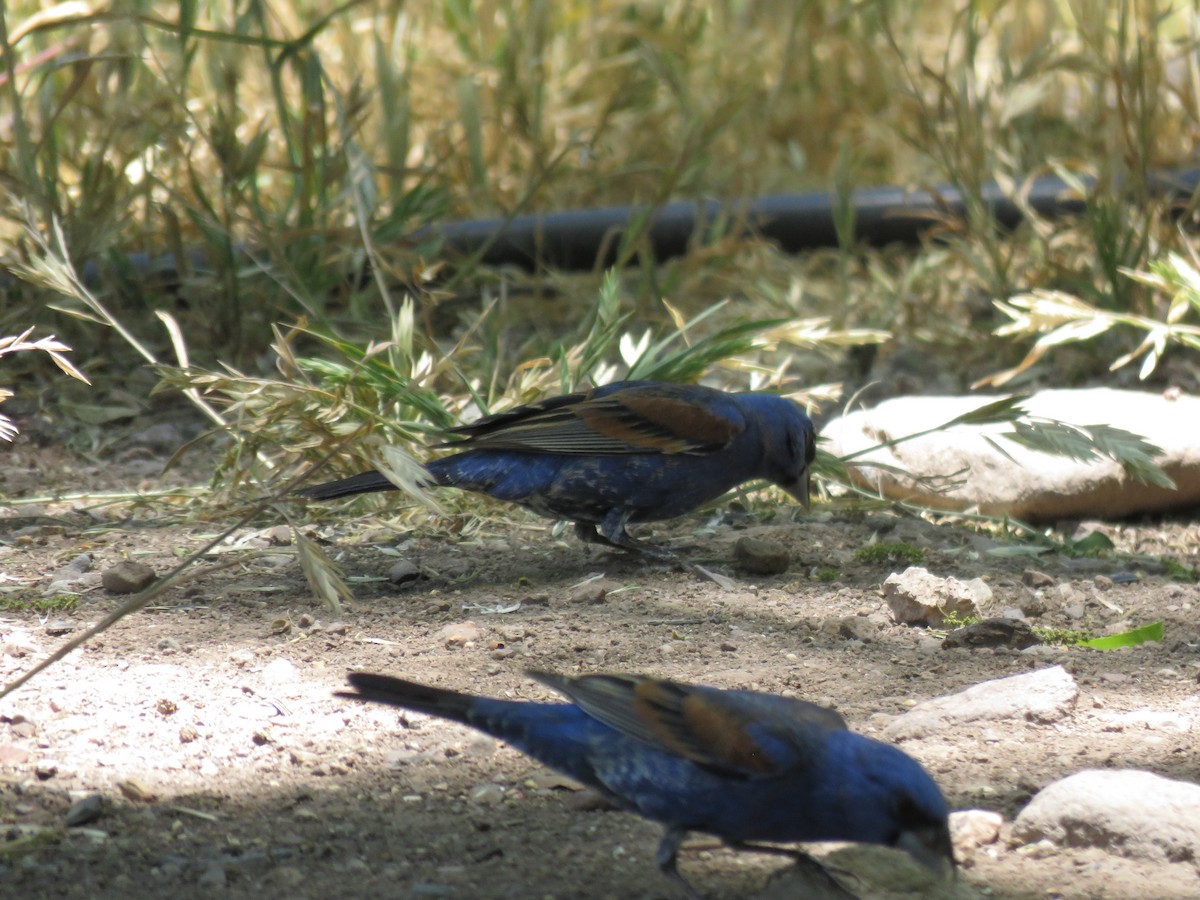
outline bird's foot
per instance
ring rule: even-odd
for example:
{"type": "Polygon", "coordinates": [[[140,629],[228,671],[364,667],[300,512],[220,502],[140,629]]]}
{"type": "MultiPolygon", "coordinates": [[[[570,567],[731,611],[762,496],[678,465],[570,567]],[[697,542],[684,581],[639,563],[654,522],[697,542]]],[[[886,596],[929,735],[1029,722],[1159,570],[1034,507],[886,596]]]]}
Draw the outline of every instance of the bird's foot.
{"type": "Polygon", "coordinates": [[[629,514],[613,510],[598,527],[589,523],[576,523],[576,534],[585,542],[598,543],[636,553],[646,560],[671,565],[682,571],[690,572],[703,580],[711,581],[726,590],[734,589],[735,583],[731,579],[688,560],[670,548],[649,543],[632,537],[626,530],[629,514]]]}
{"type": "Polygon", "coordinates": [[[775,845],[750,842],[730,842],[726,845],[733,849],[764,853],[789,857],[793,862],[792,874],[804,883],[804,889],[800,895],[825,900],[858,900],[858,896],[844,886],[834,873],[854,878],[851,872],[827,865],[804,851],[775,845]]]}
{"type": "Polygon", "coordinates": [[[661,872],[680,886],[687,900],[705,900],[704,896],[695,889],[677,869],[677,857],[680,846],[685,838],[688,831],[673,827],[668,827],[656,851],[656,861],[661,872]]]}

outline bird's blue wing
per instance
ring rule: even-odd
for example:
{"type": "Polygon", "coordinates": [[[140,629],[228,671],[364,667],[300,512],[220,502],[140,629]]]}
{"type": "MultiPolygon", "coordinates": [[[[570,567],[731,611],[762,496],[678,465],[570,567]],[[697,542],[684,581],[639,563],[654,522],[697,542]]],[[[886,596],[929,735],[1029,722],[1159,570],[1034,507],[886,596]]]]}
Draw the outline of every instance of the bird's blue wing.
{"type": "Polygon", "coordinates": [[[447,446],[574,454],[710,453],[723,448],[746,428],[745,418],[731,395],[698,386],[630,382],[620,386],[611,385],[588,393],[569,394],[494,415],[452,430],[467,439],[447,446]]]}
{"type": "Polygon", "coordinates": [[[573,679],[549,673],[529,672],[532,676],[564,694],[591,716],[620,731],[657,748],[727,774],[751,778],[773,776],[803,763],[821,744],[821,738],[830,731],[846,729],[845,721],[834,711],[798,700],[744,691],[724,691],[637,676],[619,675],[591,675],[573,679]]]}

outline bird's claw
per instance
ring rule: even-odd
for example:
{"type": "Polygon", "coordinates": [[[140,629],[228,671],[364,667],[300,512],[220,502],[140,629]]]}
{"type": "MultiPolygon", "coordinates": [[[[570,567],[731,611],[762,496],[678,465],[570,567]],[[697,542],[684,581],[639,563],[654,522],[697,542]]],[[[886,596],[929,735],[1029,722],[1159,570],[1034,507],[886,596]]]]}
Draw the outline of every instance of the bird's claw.
{"type": "Polygon", "coordinates": [[[591,523],[575,522],[576,536],[583,542],[604,545],[634,553],[651,562],[666,563],[700,578],[714,583],[726,591],[735,588],[735,582],[729,578],[690,561],[671,549],[634,538],[626,530],[628,515],[610,514],[599,527],[591,523]]]}
{"type": "Polygon", "coordinates": [[[818,898],[822,900],[858,900],[858,895],[847,889],[834,873],[853,875],[842,869],[828,865],[802,850],[774,845],[751,842],[736,842],[727,844],[731,849],[752,851],[787,857],[793,861],[793,868],[798,876],[807,882],[803,896],[818,898]]]}

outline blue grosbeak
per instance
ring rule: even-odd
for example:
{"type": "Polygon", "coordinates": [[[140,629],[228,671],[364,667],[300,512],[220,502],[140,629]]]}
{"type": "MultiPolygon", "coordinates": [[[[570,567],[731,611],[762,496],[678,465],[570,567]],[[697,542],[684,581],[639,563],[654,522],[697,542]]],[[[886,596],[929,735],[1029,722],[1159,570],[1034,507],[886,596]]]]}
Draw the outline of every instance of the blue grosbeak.
{"type": "MultiPolygon", "coordinates": [[[[627,534],[626,525],[677,517],[753,478],[771,481],[808,506],[809,468],[816,450],[813,425],[795,402],[772,394],[724,392],[696,385],[627,381],[529,404],[450,430],[464,439],[447,445],[461,450],[427,464],[433,483],[475,491],[519,504],[545,516],[573,521],[580,538],[661,556],[627,534]]],[[[373,471],[301,490],[315,500],[396,489],[381,473],[373,471]]]]}
{"type": "Polygon", "coordinates": [[[776,852],[788,852],[749,841],[848,841],[880,844],[905,850],[925,866],[939,873],[955,868],[945,801],[937,785],[915,760],[896,748],[851,732],[837,712],[807,702],[759,692],[717,689],[629,675],[588,675],[576,678],[532,670],[529,675],[565,695],[571,703],[539,703],[486,698],[418,684],[379,674],[355,672],[347,677],[357,692],[338,695],[380,702],[464,723],[507,742],[523,752],[597,790],[623,808],[667,825],[655,859],[662,871],[682,884],[689,897],[698,896],[676,870],[676,856],[688,830],[712,834],[731,846],[776,852]]]}

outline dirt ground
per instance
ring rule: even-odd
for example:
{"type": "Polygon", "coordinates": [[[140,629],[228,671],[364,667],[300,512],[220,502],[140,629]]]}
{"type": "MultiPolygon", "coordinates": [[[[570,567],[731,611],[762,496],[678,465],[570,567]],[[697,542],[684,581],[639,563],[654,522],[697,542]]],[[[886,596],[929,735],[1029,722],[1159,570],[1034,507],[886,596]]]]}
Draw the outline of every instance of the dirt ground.
{"type": "MultiPolygon", "coordinates": [[[[455,538],[419,524],[415,532],[326,515],[318,531],[355,585],[356,600],[334,616],[312,600],[291,548],[270,527],[238,535],[239,564],[230,553],[196,567],[190,578],[0,703],[0,897],[120,897],[677,898],[680,893],[653,866],[660,827],[612,809],[504,745],[453,724],[335,698],[348,669],[380,670],[445,686],[511,697],[548,698],[522,670],[643,672],[716,685],[789,693],[837,707],[857,730],[874,735],[915,702],[996,678],[1061,662],[1082,690],[1074,715],[1058,724],[993,723],[903,745],[937,778],[955,809],[985,808],[1011,818],[1041,786],[1087,767],[1133,767],[1200,782],[1200,753],[1190,723],[1200,722],[1200,588],[1171,578],[1159,558],[1200,567],[1200,525],[1188,517],[1102,526],[1125,556],[1097,559],[996,554],[994,538],[963,527],[880,513],[832,513],[818,506],[809,517],[785,508],[770,518],[699,515],[650,530],[736,580],[732,590],[553,535],[552,524],[515,511],[506,523],[455,538]],[[854,552],[875,539],[923,547],[926,567],[937,575],[987,579],[998,609],[1029,604],[1029,568],[1049,575],[1036,624],[1106,633],[1161,620],[1167,639],[1130,650],[944,650],[929,632],[892,624],[881,597],[881,581],[906,562],[858,562],[854,552]],[[732,542],[749,533],[787,546],[792,564],[783,576],[748,576],[733,566],[732,542]],[[409,560],[426,575],[395,585],[385,576],[397,560],[409,560]],[[575,586],[600,572],[614,588],[597,602],[575,586]],[[84,823],[67,829],[67,810],[92,794],[103,798],[75,810],[84,823]],[[1173,713],[1132,725],[1121,713],[1173,713]]],[[[1200,897],[1200,878],[1194,865],[1129,861],[1091,848],[1032,852],[1010,846],[1002,841],[961,852],[958,881],[937,886],[911,874],[891,851],[816,847],[854,875],[847,883],[861,897],[1200,897]]],[[[41,597],[53,574],[86,551],[95,574],[127,557],[164,572],[223,525],[178,521],[157,508],[81,511],[77,501],[0,508],[0,601],[41,597]]],[[[10,497],[83,489],[154,487],[160,459],[81,464],[26,441],[7,453],[0,491],[10,497]]],[[[70,612],[0,611],[0,680],[7,682],[121,601],[90,585],[70,612]]],[[[719,849],[702,839],[681,854],[681,870],[710,898],[788,896],[785,859],[719,849]]]]}

